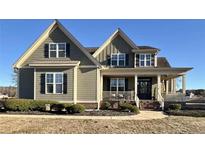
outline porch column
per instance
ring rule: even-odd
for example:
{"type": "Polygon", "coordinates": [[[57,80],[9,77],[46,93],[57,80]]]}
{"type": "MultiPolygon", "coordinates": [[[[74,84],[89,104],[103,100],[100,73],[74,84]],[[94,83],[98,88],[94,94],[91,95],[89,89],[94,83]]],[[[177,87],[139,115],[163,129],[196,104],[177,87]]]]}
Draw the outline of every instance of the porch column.
{"type": "Polygon", "coordinates": [[[75,66],[74,69],[74,76],[73,89],[73,101],[75,105],[77,102],[77,66],[75,66]]]}
{"type": "Polygon", "coordinates": [[[137,107],[139,107],[139,103],[137,98],[138,94],[137,95],[138,89],[138,77],[139,76],[135,75],[135,79],[134,83],[135,87],[135,93],[134,97],[135,101],[137,104],[136,103],[137,107]]]}
{"type": "Polygon", "coordinates": [[[169,92],[169,80],[166,80],[166,94],[170,93],[169,92]]]}
{"type": "Polygon", "coordinates": [[[160,101],[159,93],[160,95],[161,93],[161,75],[158,75],[157,78],[157,100],[160,101]]]}
{"type": "Polygon", "coordinates": [[[102,102],[103,98],[103,75],[101,73],[100,78],[100,99],[102,102]]]}
{"type": "Polygon", "coordinates": [[[171,80],[171,92],[172,94],[174,90],[172,89],[174,89],[173,86],[173,77],[171,80]]]}
{"type": "Polygon", "coordinates": [[[173,81],[173,93],[176,93],[176,78],[174,78],[173,81]]]}
{"type": "Polygon", "coordinates": [[[185,73],[182,77],[182,93],[185,94],[186,92],[186,78],[185,73]]]}

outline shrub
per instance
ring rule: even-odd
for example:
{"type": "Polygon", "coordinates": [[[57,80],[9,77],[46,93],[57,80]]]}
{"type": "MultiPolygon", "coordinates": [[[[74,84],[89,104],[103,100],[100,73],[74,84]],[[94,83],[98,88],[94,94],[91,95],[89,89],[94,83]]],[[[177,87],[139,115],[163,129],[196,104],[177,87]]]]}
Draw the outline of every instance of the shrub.
{"type": "Polygon", "coordinates": [[[65,105],[60,103],[56,104],[52,104],[51,107],[51,111],[62,112],[63,110],[64,108],[65,110],[65,105]]]}
{"type": "Polygon", "coordinates": [[[72,104],[74,105],[67,106],[66,109],[68,113],[81,113],[85,111],[85,107],[83,105],[79,104],[72,104]]]}
{"type": "Polygon", "coordinates": [[[111,107],[111,103],[109,102],[104,102],[103,104],[102,102],[101,109],[103,110],[107,110],[111,107]]]}
{"type": "Polygon", "coordinates": [[[123,103],[121,104],[120,105],[120,109],[123,110],[130,110],[128,111],[133,112],[137,114],[139,113],[139,108],[136,106],[134,106],[128,103],[123,103]]]}
{"type": "Polygon", "coordinates": [[[170,104],[168,108],[170,110],[181,110],[181,104],[170,104]]]}
{"type": "Polygon", "coordinates": [[[169,110],[164,112],[168,114],[168,115],[181,116],[185,116],[200,117],[205,117],[205,111],[203,110],[169,110]]]}
{"type": "Polygon", "coordinates": [[[42,100],[38,100],[22,99],[9,99],[5,101],[4,104],[5,109],[11,111],[45,111],[45,104],[53,104],[58,102],[52,101],[42,100]]]}

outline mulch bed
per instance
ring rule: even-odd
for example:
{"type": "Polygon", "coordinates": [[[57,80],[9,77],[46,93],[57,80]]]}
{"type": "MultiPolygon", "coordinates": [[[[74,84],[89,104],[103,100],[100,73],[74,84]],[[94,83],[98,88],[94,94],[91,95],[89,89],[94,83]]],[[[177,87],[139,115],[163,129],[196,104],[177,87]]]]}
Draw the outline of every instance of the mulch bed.
{"type": "Polygon", "coordinates": [[[175,110],[168,110],[164,112],[169,115],[180,116],[185,116],[200,117],[205,117],[205,110],[177,110],[179,111],[175,110]]]}
{"type": "Polygon", "coordinates": [[[18,115],[64,115],[71,116],[69,115],[76,116],[121,116],[136,115],[135,113],[130,112],[126,112],[111,110],[101,110],[97,111],[86,111],[82,113],[68,114],[65,112],[58,113],[54,112],[44,112],[36,111],[22,112],[12,111],[0,112],[0,114],[18,115]]]}

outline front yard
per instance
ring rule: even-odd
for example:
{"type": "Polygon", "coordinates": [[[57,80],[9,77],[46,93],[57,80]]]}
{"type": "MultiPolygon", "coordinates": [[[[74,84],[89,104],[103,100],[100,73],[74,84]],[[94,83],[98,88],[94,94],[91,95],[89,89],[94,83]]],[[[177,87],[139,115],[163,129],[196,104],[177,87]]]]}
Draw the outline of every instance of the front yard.
{"type": "Polygon", "coordinates": [[[147,120],[74,120],[66,119],[32,118],[27,118],[5,117],[0,117],[0,133],[69,133],[67,134],[74,133],[85,133],[89,134],[106,133],[160,133],[205,133],[205,118],[188,117],[178,116],[171,116],[163,119],[147,120]]]}

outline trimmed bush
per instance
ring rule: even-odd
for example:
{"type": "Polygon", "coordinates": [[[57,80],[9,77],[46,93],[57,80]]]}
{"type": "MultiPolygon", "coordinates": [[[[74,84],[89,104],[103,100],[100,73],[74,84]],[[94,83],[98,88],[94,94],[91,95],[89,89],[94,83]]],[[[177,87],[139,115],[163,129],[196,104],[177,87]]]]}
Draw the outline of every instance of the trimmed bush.
{"type": "Polygon", "coordinates": [[[131,112],[133,112],[137,114],[140,112],[138,107],[136,106],[134,106],[128,103],[123,103],[121,104],[120,105],[120,109],[123,110],[127,110],[131,112]]]}
{"type": "Polygon", "coordinates": [[[170,110],[181,110],[181,104],[170,104],[168,108],[170,110]]]}
{"type": "Polygon", "coordinates": [[[58,102],[52,101],[42,100],[38,100],[22,99],[9,99],[5,101],[4,104],[5,109],[11,111],[45,111],[45,104],[53,104],[58,102]]]}
{"type": "Polygon", "coordinates": [[[103,110],[107,110],[111,107],[111,103],[109,102],[104,102],[103,104],[102,102],[101,109],[103,110]]]}
{"type": "Polygon", "coordinates": [[[81,113],[85,111],[85,107],[83,105],[79,104],[72,104],[74,105],[67,106],[66,109],[68,113],[81,113]]]}

